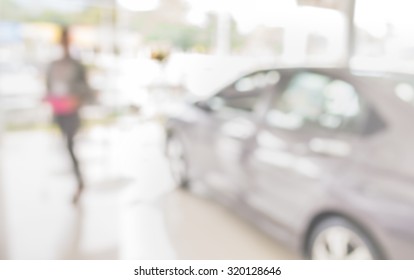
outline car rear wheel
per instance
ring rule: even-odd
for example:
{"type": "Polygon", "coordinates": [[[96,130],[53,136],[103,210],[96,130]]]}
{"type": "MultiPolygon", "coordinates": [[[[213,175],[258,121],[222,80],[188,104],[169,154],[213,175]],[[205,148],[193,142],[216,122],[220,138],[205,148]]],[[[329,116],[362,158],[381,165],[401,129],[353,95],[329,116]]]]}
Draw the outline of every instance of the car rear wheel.
{"type": "Polygon", "coordinates": [[[186,159],[185,150],[184,145],[181,139],[176,136],[172,134],[167,138],[166,149],[166,154],[169,161],[170,168],[172,177],[176,185],[185,189],[188,189],[189,185],[188,176],[188,165],[186,159]]]}
{"type": "Polygon", "coordinates": [[[355,225],[344,218],[337,217],[333,217],[322,221],[315,227],[311,234],[308,245],[308,255],[311,259],[320,260],[325,260],[329,259],[338,260],[366,260],[379,259],[381,258],[379,253],[371,238],[355,225]]]}

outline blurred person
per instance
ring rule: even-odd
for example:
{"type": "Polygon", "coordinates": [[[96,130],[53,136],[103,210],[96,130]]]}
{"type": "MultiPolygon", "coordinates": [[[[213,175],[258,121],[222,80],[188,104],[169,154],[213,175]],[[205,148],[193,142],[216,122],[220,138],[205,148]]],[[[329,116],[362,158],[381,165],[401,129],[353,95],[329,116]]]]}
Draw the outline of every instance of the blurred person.
{"type": "Polygon", "coordinates": [[[81,107],[86,101],[90,100],[92,93],[88,84],[87,80],[85,67],[77,60],[71,56],[70,49],[70,29],[66,27],[62,27],[60,44],[61,43],[63,53],[61,57],[49,65],[46,76],[46,80],[47,94],[46,99],[50,104],[53,110],[54,120],[58,126],[66,141],[67,147],[74,169],[77,181],[77,189],[73,198],[73,203],[77,203],[81,196],[84,186],[84,182],[75,150],[75,137],[81,125],[81,119],[79,113],[81,107]]]}

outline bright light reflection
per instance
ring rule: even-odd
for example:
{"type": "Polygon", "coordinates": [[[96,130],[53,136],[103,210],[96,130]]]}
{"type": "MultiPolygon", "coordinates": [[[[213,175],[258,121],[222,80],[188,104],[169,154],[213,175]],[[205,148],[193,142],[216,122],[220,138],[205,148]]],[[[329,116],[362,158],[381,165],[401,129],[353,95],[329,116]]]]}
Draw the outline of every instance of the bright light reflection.
{"type": "Polygon", "coordinates": [[[380,38],[386,36],[391,23],[397,30],[403,30],[404,33],[414,30],[414,17],[412,17],[412,12],[414,8],[414,1],[398,0],[358,0],[356,3],[356,7],[355,22],[357,26],[369,32],[373,36],[380,38]]]}
{"type": "Polygon", "coordinates": [[[291,17],[292,13],[297,6],[295,0],[273,1],[275,0],[246,0],[242,1],[236,0],[211,0],[207,1],[193,0],[186,0],[190,6],[191,10],[195,10],[199,13],[218,12],[227,12],[237,21],[240,31],[245,32],[251,31],[255,26],[263,24],[270,26],[283,26],[287,20],[291,17]]]}
{"type": "Polygon", "coordinates": [[[159,0],[117,0],[119,5],[124,8],[131,11],[150,11],[156,9],[159,5],[159,0]]]}

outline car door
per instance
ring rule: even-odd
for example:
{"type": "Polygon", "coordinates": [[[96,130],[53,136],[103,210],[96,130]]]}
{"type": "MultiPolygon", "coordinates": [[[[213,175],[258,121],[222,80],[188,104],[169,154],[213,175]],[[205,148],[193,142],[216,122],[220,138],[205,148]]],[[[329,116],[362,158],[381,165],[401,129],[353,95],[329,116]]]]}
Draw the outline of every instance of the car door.
{"type": "Polygon", "coordinates": [[[358,128],[363,102],[355,88],[352,84],[343,79],[315,71],[303,70],[293,74],[285,89],[274,97],[265,116],[262,128],[258,133],[255,143],[255,147],[249,157],[249,177],[251,187],[245,197],[246,203],[252,208],[285,229],[287,234],[296,227],[300,227],[304,217],[322,198],[327,186],[338,183],[338,173],[346,171],[342,169],[356,153],[355,146],[359,137],[354,133],[358,128]]]}
{"type": "Polygon", "coordinates": [[[260,117],[264,112],[266,101],[271,95],[271,91],[276,85],[280,78],[278,73],[274,71],[261,71],[242,77],[219,93],[208,101],[209,113],[209,121],[205,123],[203,127],[199,127],[201,137],[200,140],[202,150],[200,154],[204,163],[203,170],[203,179],[209,187],[214,188],[222,194],[232,199],[237,199],[245,184],[245,175],[243,171],[244,160],[243,156],[251,143],[255,135],[260,117]]]}

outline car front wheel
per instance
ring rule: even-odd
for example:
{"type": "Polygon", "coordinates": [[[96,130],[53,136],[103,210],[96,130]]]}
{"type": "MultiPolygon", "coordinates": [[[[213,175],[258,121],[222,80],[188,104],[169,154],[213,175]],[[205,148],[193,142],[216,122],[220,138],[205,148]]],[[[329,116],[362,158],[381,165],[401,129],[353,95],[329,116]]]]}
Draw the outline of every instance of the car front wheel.
{"type": "Polygon", "coordinates": [[[167,139],[166,148],[166,155],[169,161],[170,168],[172,177],[176,185],[183,188],[187,189],[189,187],[188,174],[188,165],[186,160],[185,149],[184,145],[181,139],[179,139],[175,134],[170,134],[167,139]]]}
{"type": "Polygon", "coordinates": [[[320,260],[327,260],[331,259],[336,260],[365,260],[380,259],[381,257],[376,247],[373,243],[371,238],[355,225],[346,219],[338,217],[333,217],[322,221],[313,229],[308,245],[308,254],[311,259],[320,260]]]}

